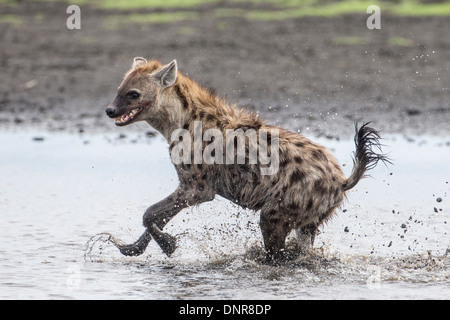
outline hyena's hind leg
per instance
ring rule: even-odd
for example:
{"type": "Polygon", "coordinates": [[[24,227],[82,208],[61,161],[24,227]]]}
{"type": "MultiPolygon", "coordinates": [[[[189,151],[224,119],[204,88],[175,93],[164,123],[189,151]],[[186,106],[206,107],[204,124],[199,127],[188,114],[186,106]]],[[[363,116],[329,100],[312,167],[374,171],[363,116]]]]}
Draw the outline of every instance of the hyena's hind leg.
{"type": "Polygon", "coordinates": [[[309,249],[313,247],[318,227],[316,224],[310,224],[308,225],[302,226],[295,229],[295,234],[298,248],[299,252],[304,252],[309,249]]]}
{"type": "Polygon", "coordinates": [[[309,249],[313,247],[316,236],[319,232],[318,230],[321,225],[329,219],[330,219],[335,212],[336,208],[342,201],[342,199],[338,199],[336,203],[329,209],[323,214],[317,214],[317,220],[313,223],[305,224],[295,228],[295,233],[297,242],[298,250],[301,254],[302,253],[309,249]]]}
{"type": "Polygon", "coordinates": [[[281,262],[286,258],[285,249],[285,242],[288,235],[292,230],[292,225],[282,212],[275,210],[267,210],[263,209],[261,212],[260,223],[266,254],[266,263],[275,264],[281,262]]]}

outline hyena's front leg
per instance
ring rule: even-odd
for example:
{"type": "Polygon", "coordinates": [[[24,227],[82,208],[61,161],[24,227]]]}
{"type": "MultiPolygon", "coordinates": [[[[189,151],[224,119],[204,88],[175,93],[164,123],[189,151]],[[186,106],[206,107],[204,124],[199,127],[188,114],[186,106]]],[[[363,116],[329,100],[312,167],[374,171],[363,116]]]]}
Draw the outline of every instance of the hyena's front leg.
{"type": "Polygon", "coordinates": [[[146,228],[146,230],[157,243],[166,255],[170,256],[176,250],[176,241],[174,237],[166,233],[163,233],[162,230],[171,219],[183,209],[190,205],[185,193],[181,192],[178,190],[163,200],[149,207],[144,214],[143,219],[143,223],[146,228]]]}
{"type": "Polygon", "coordinates": [[[161,230],[170,220],[173,217],[180,211],[188,206],[188,202],[178,198],[179,194],[178,190],[169,196],[161,201],[149,207],[144,214],[144,225],[146,229],[139,239],[135,243],[127,245],[122,245],[115,243],[121,253],[127,256],[137,256],[143,254],[152,238],[154,238],[163,251],[163,252],[170,256],[174,251],[176,247],[175,238],[168,234],[163,233],[161,230]]]}
{"type": "Polygon", "coordinates": [[[142,236],[134,243],[130,245],[119,245],[115,243],[122,254],[132,256],[141,255],[145,250],[152,237],[156,241],[163,251],[165,253],[169,256],[176,250],[176,242],[174,237],[161,231],[171,219],[183,209],[189,206],[198,204],[207,201],[211,200],[215,197],[210,195],[209,196],[204,193],[199,193],[195,188],[183,186],[180,186],[175,192],[163,200],[149,207],[144,214],[143,219],[143,223],[146,229],[142,236]]]}

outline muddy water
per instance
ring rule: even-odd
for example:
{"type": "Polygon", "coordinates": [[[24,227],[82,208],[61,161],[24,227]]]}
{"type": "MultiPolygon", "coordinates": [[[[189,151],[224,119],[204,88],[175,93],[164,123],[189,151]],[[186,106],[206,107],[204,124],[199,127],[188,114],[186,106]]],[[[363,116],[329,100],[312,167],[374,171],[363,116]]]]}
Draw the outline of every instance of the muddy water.
{"type": "MultiPolygon", "coordinates": [[[[177,237],[179,247],[172,258],[166,258],[154,243],[150,244],[144,256],[132,258],[124,257],[106,242],[98,241],[87,253],[86,244],[92,235],[102,232],[110,232],[126,242],[133,242],[142,233],[141,218],[146,207],[172,192],[177,184],[175,172],[169,161],[167,146],[159,137],[106,135],[86,136],[32,132],[1,132],[0,175],[0,299],[7,299],[72,299],[113,298],[182,299],[201,298],[224,299],[323,299],[361,298],[450,299],[450,255],[447,250],[450,246],[450,143],[449,138],[388,136],[384,142],[396,165],[387,168],[380,165],[348,195],[348,200],[335,218],[322,228],[312,251],[282,267],[271,267],[259,263],[263,254],[257,214],[239,208],[221,198],[180,213],[166,229],[177,237]]],[[[348,176],[351,169],[352,141],[319,140],[333,150],[348,176]]]]}

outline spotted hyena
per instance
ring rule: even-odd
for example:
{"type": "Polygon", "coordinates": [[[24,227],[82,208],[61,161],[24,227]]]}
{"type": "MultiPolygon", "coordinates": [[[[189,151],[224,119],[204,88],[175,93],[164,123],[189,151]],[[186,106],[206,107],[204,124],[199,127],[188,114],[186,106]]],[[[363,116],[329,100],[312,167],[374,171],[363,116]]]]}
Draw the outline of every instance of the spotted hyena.
{"type": "MultiPolygon", "coordinates": [[[[219,195],[245,208],[260,211],[260,224],[268,262],[283,259],[286,236],[294,229],[305,246],[312,246],[318,226],[331,217],[344,200],[346,191],[354,187],[369,168],[373,168],[379,161],[388,161],[384,155],[376,153],[374,149],[380,147],[378,133],[366,124],[356,128],[354,166],[349,178],[345,177],[337,161],[327,149],[309,140],[300,134],[291,132],[282,128],[268,125],[255,114],[244,109],[235,107],[178,71],[176,60],[164,66],[158,61],[148,61],[139,57],[134,59],[131,69],[126,74],[118,89],[118,93],[113,103],[106,108],[106,114],[115,121],[116,126],[124,126],[139,121],[145,121],[163,135],[168,142],[170,153],[177,149],[183,137],[185,146],[195,148],[195,133],[200,130],[204,134],[212,128],[224,135],[232,130],[264,132],[266,160],[270,158],[276,170],[264,172],[271,165],[258,157],[251,163],[250,151],[263,147],[260,139],[254,140],[244,137],[244,161],[226,162],[216,157],[214,163],[195,160],[195,155],[183,155],[185,161],[173,161],[179,180],[178,188],[166,198],[148,208],[143,215],[144,233],[134,244],[126,245],[113,241],[123,255],[141,255],[153,237],[167,255],[171,255],[176,247],[174,237],[162,231],[168,222],[182,209],[208,201],[219,195]]],[[[223,139],[214,151],[220,150],[232,159],[239,155],[237,139],[230,143],[223,139]]],[[[212,139],[202,139],[196,149],[205,150],[212,139]]]]}

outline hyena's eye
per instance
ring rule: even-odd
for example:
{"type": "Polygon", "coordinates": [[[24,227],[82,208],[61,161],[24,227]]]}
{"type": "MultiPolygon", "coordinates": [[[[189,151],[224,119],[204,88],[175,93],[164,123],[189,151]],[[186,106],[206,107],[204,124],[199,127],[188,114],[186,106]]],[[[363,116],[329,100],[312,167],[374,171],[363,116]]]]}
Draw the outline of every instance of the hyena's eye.
{"type": "Polygon", "coordinates": [[[132,99],[137,99],[141,96],[140,95],[138,92],[134,91],[130,91],[126,94],[127,98],[132,99]]]}

